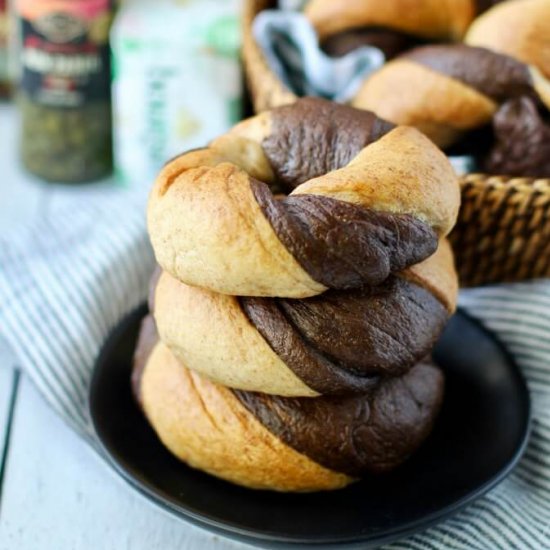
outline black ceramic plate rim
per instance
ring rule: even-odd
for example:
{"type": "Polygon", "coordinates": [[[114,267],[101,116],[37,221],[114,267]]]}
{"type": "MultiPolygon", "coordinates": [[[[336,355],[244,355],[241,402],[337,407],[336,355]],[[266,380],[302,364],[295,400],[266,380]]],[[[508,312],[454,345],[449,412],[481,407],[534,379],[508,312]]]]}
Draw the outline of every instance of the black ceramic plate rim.
{"type": "MultiPolygon", "coordinates": [[[[116,455],[107,448],[101,436],[101,427],[96,423],[96,419],[89,406],[96,383],[96,368],[94,367],[88,397],[88,411],[96,437],[103,455],[122,479],[144,496],[172,515],[205,529],[226,536],[235,536],[251,544],[266,543],[276,543],[298,546],[302,545],[323,547],[338,544],[356,544],[366,542],[378,545],[424,530],[457,512],[466,505],[481,497],[505,479],[515,467],[523,455],[528,442],[532,427],[532,409],[529,391],[524,378],[515,360],[495,334],[488,330],[476,319],[458,307],[456,314],[465,317],[496,343],[518,374],[518,381],[522,386],[521,391],[528,395],[526,428],[522,440],[515,453],[508,463],[474,491],[428,515],[395,528],[382,535],[360,535],[319,538],[287,537],[276,532],[265,531],[260,532],[242,528],[210,516],[206,512],[198,511],[189,505],[158,494],[153,488],[130,473],[125,467],[124,458],[116,455]]],[[[147,306],[142,304],[125,317],[110,333],[96,361],[96,365],[101,363],[105,355],[109,353],[112,344],[136,315],[146,316],[147,306]]]]}

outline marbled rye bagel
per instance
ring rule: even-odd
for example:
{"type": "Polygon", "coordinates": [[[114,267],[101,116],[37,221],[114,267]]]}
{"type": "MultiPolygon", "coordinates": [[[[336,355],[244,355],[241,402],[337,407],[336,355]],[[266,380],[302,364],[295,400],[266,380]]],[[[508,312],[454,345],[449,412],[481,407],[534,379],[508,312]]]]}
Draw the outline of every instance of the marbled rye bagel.
{"type": "Polygon", "coordinates": [[[329,291],[319,296],[306,299],[258,298],[234,297],[186,285],[165,272],[152,284],[150,309],[154,315],[162,341],[185,366],[216,382],[232,388],[289,396],[308,396],[365,392],[374,386],[381,376],[401,374],[428,355],[455,306],[457,290],[452,254],[447,241],[442,241],[436,253],[425,261],[389,278],[381,285],[348,291],[329,291]]]}
{"type": "Polygon", "coordinates": [[[182,282],[225,294],[245,296],[311,297],[332,289],[341,290],[381,284],[390,276],[424,260],[435,252],[439,239],[447,235],[455,223],[460,199],[456,177],[446,157],[416,129],[395,127],[370,113],[318,99],[305,98],[290,106],[275,109],[246,120],[206,148],[183,154],[167,164],[158,177],[150,196],[148,211],[148,228],[157,260],[163,269],[182,282]],[[276,185],[291,193],[282,200],[276,200],[266,184],[276,185]]]}
{"type": "Polygon", "coordinates": [[[288,491],[310,491],[342,487],[369,472],[387,471],[403,462],[428,436],[442,401],[443,374],[427,358],[456,304],[457,282],[452,253],[445,237],[453,227],[459,204],[458,180],[447,159],[430,140],[413,128],[395,127],[370,113],[316,99],[308,98],[249,119],[203,149],[187,152],[167,164],[155,183],[148,206],[149,233],[160,266],[151,283],[150,313],[143,325],[134,361],[133,388],[145,414],[167,449],[190,465],[248,487],[288,491]],[[275,198],[268,184],[290,194],[275,198]]]}
{"type": "Polygon", "coordinates": [[[392,59],[401,52],[431,41],[456,41],[461,39],[473,18],[503,0],[386,0],[382,3],[378,0],[348,0],[344,2],[335,2],[331,0],[311,0],[306,3],[304,12],[318,34],[321,48],[330,56],[340,57],[361,46],[374,46],[382,51],[386,60],[392,59]]]}
{"type": "Polygon", "coordinates": [[[332,0],[308,0],[304,12],[313,25],[321,39],[339,32],[365,27],[393,29],[411,35],[433,40],[458,40],[463,36],[472,19],[500,0],[347,0],[343,3],[332,0]]]}
{"type": "Polygon", "coordinates": [[[490,173],[539,177],[550,176],[550,83],[535,66],[529,65],[511,57],[482,48],[463,45],[418,47],[391,61],[367,79],[352,102],[354,106],[374,111],[380,116],[399,124],[407,124],[418,128],[441,147],[451,146],[470,132],[487,129],[490,144],[481,147],[477,141],[472,152],[478,155],[482,169],[490,173]]]}
{"type": "Polygon", "coordinates": [[[172,453],[190,465],[222,478],[248,487],[284,491],[307,491],[333,489],[345,486],[366,473],[383,471],[393,468],[412,454],[430,432],[442,400],[443,380],[441,372],[427,361],[421,362],[401,377],[384,379],[362,395],[345,397],[289,398],[232,390],[212,383],[184,367],[157,338],[151,317],[144,321],[137,349],[133,379],[134,390],[145,414],[161,440],[172,453]]]}

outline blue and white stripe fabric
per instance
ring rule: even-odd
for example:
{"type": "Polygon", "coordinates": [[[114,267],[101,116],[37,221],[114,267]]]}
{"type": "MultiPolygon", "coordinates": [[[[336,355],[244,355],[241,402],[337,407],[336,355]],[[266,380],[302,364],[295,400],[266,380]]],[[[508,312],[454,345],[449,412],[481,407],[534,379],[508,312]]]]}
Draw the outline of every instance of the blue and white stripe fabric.
{"type": "Polygon", "coordinates": [[[270,67],[286,86],[300,96],[311,95],[325,98],[340,102],[346,102],[353,97],[366,77],[381,66],[385,60],[384,54],[378,48],[367,46],[361,47],[339,58],[334,58],[327,55],[320,49],[317,36],[312,26],[305,16],[299,12],[288,10],[265,10],[256,16],[253,25],[253,34],[261,48],[270,67]]]}
{"type": "Polygon", "coordinates": [[[28,374],[51,406],[81,434],[91,440],[92,434],[87,412],[87,397],[90,372],[102,344],[113,327],[129,312],[143,302],[154,263],[153,256],[145,229],[145,201],[143,196],[124,194],[124,200],[103,197],[82,203],[80,199],[42,219],[37,225],[0,237],[0,332],[16,359],[16,365],[28,374]]]}
{"type": "Polygon", "coordinates": [[[493,286],[462,291],[459,304],[498,336],[518,363],[527,381],[532,398],[533,428],[524,457],[508,478],[487,495],[450,519],[420,534],[392,545],[393,550],[469,549],[490,550],[546,550],[550,548],[550,280],[539,280],[528,282],[493,286]]]}
{"type": "MultiPolygon", "coordinates": [[[[136,196],[120,200],[98,197],[85,203],[79,201],[51,213],[34,226],[10,235],[0,235],[0,340],[8,343],[20,368],[32,379],[50,405],[95,448],[87,411],[87,390],[94,362],[107,335],[123,317],[145,299],[153,261],[144,222],[145,198],[136,196]]],[[[533,397],[533,432],[524,458],[511,475],[494,490],[452,518],[424,532],[391,545],[393,550],[468,549],[550,549],[550,279],[531,282],[474,289],[462,292],[460,304],[500,337],[523,370],[533,397]]]]}

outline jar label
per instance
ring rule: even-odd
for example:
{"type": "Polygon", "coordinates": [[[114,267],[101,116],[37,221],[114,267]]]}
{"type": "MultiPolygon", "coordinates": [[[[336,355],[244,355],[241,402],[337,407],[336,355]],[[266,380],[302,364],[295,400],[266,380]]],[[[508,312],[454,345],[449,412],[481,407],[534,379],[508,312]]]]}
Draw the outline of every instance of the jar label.
{"type": "Polygon", "coordinates": [[[20,87],[33,101],[39,104],[55,107],[78,107],[89,101],[108,101],[110,90],[109,49],[108,42],[111,13],[109,0],[18,0],[18,6],[21,19],[21,58],[22,70],[20,87]]]}

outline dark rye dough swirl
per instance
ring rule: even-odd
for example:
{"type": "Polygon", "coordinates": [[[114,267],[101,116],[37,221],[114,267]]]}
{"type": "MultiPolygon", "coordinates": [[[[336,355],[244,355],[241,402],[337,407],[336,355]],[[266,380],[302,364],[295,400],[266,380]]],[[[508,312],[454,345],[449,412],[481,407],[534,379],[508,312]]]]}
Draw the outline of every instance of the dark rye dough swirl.
{"type": "Polygon", "coordinates": [[[155,318],[162,341],[185,366],[215,382],[233,388],[286,396],[316,396],[320,394],[342,394],[366,392],[377,384],[381,376],[402,374],[429,354],[455,306],[457,287],[452,255],[447,242],[442,241],[436,253],[427,260],[397,275],[392,275],[381,285],[346,291],[330,290],[320,296],[304,299],[236,297],[217,293],[181,283],[167,273],[159,271],[151,285],[150,310],[155,318]]]}
{"type": "Polygon", "coordinates": [[[540,177],[550,177],[550,83],[537,68],[506,55],[483,48],[464,45],[428,46],[414,49],[387,64],[367,79],[353,101],[354,106],[371,110],[393,122],[417,127],[441,147],[447,148],[462,140],[466,147],[465,152],[476,155],[482,171],[510,175],[540,177]]]}
{"type": "Polygon", "coordinates": [[[346,397],[290,398],[233,390],[213,383],[184,367],[158,339],[152,318],[148,317],[143,323],[134,363],[133,382],[134,392],[147,418],[166,447],[176,456],[190,465],[232,482],[254,488],[284,491],[308,491],[333,489],[345,486],[368,472],[386,471],[400,464],[414,452],[430,432],[442,401],[443,375],[428,359],[421,362],[401,377],[383,379],[364,394],[346,397]]]}
{"type": "Polygon", "coordinates": [[[275,109],[246,120],[205,148],[186,153],[167,163],[157,179],[149,199],[148,228],[157,260],[161,267],[181,282],[228,295],[303,298],[318,295],[329,289],[345,290],[381,284],[391,276],[429,257],[454,225],[459,205],[459,190],[455,174],[445,156],[419,132],[412,128],[396,127],[367,112],[313,98],[305,98],[290,106],[275,109]],[[275,199],[267,184],[280,187],[291,194],[287,198],[275,199]]]}

